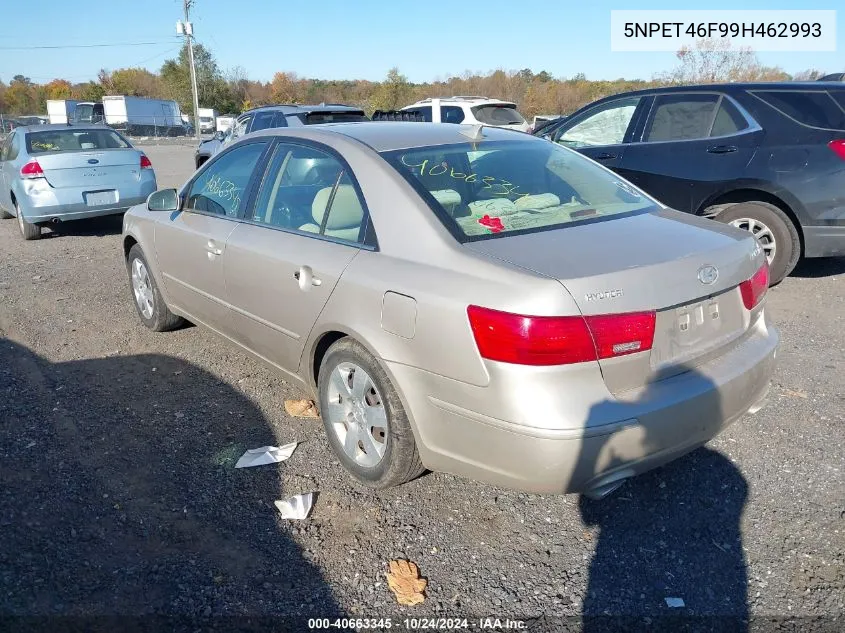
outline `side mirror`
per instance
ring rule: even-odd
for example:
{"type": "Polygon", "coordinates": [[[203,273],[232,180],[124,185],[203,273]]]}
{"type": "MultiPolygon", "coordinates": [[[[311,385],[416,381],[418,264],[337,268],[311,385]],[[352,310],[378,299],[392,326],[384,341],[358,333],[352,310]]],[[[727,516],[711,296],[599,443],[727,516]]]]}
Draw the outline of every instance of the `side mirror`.
{"type": "Polygon", "coordinates": [[[223,131],[218,131],[214,133],[214,138],[219,141],[224,141],[222,140],[226,137],[223,131]]]}
{"type": "Polygon", "coordinates": [[[163,189],[150,194],[147,200],[147,208],[151,211],[175,211],[179,210],[180,204],[178,193],[176,189],[163,189]]]}

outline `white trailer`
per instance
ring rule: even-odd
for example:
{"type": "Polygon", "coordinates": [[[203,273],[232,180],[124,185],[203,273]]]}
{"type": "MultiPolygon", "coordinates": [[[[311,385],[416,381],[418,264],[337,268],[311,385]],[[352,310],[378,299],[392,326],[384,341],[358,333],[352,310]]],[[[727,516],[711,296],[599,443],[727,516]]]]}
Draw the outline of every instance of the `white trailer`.
{"type": "Polygon", "coordinates": [[[199,108],[198,113],[200,121],[200,131],[206,133],[213,133],[216,129],[216,123],[217,111],[212,108],[199,108]]]}
{"type": "Polygon", "coordinates": [[[78,101],[74,100],[46,100],[47,112],[49,123],[54,124],[66,124],[73,119],[75,108],[78,101]]]}
{"type": "Polygon", "coordinates": [[[216,130],[219,132],[226,132],[233,123],[236,117],[232,115],[222,115],[216,117],[216,130]]]}
{"type": "Polygon", "coordinates": [[[130,96],[104,96],[102,101],[105,123],[111,127],[123,130],[129,135],[170,136],[182,135],[186,132],[178,104],[172,100],[164,100],[130,96]]]}

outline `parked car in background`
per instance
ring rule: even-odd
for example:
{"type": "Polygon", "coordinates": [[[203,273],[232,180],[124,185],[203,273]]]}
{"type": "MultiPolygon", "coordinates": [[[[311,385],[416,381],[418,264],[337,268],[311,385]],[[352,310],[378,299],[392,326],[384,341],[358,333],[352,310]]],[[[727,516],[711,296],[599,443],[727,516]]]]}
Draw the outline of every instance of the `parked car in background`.
{"type": "Polygon", "coordinates": [[[672,208],[726,222],[754,233],[763,247],[771,267],[771,282],[777,283],[792,271],[800,257],[845,256],[845,89],[845,85],[791,82],[665,87],[615,95],[583,107],[555,129],[552,140],[583,153],[611,169],[672,208]]]}
{"type": "Polygon", "coordinates": [[[402,108],[403,111],[417,111],[422,114],[425,121],[441,123],[452,123],[481,124],[526,132],[530,132],[531,126],[518,111],[514,103],[478,96],[456,96],[445,98],[427,98],[402,108]]]}
{"type": "Polygon", "coordinates": [[[22,116],[18,116],[16,120],[20,126],[44,125],[49,123],[48,117],[40,115],[26,115],[22,116]]]}
{"type": "Polygon", "coordinates": [[[543,116],[535,116],[532,125],[532,133],[539,136],[545,135],[563,123],[568,117],[565,115],[545,115],[543,116]],[[541,135],[540,133],[541,129],[545,131],[541,135]]]}
{"type": "Polygon", "coordinates": [[[578,153],[527,135],[490,127],[393,122],[364,122],[269,129],[240,138],[203,165],[182,190],[162,190],[124,216],[123,239],[133,303],[143,324],[156,332],[177,327],[183,318],[207,326],[317,395],[328,441],[341,463],[360,481],[375,488],[402,484],[429,468],[532,492],[608,494],[627,478],[671,460],[699,446],[747,412],[761,407],[773,372],[778,335],[765,314],[768,263],[758,243],[746,231],[668,209],[578,153]]]}
{"type": "Polygon", "coordinates": [[[17,217],[21,235],[27,240],[39,239],[44,224],[122,213],[130,206],[143,202],[156,188],[156,178],[150,161],[144,153],[136,149],[116,131],[100,126],[70,126],[66,125],[19,127],[0,144],[0,219],[17,217]]]}
{"type": "Polygon", "coordinates": [[[845,72],[841,73],[835,73],[826,75],[818,79],[817,81],[828,81],[841,82],[845,82],[845,72]]]}
{"type": "Polygon", "coordinates": [[[316,105],[278,105],[264,106],[249,110],[238,116],[225,133],[218,131],[214,138],[201,142],[195,153],[195,167],[199,167],[222,148],[244,136],[260,130],[277,127],[296,127],[323,123],[368,121],[368,118],[363,110],[341,104],[323,104],[316,105]]]}

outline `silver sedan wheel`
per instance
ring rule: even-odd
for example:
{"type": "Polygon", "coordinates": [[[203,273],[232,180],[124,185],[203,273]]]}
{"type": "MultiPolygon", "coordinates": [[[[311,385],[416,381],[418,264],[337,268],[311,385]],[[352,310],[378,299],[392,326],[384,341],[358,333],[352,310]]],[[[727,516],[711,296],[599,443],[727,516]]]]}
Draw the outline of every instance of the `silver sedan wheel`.
{"type": "Polygon", "coordinates": [[[18,223],[22,235],[25,233],[24,220],[20,209],[16,204],[15,210],[18,223]]]}
{"type": "Polygon", "coordinates": [[[380,394],[374,382],[364,369],[353,363],[345,362],[340,364],[332,371],[327,389],[328,412],[324,412],[346,455],[361,466],[374,467],[382,460],[387,444],[387,422],[386,411],[380,394]]]}
{"type": "Polygon", "coordinates": [[[154,297],[150,278],[145,265],[139,258],[135,258],[132,263],[131,276],[133,291],[137,305],[144,318],[151,319],[154,311],[154,297]]]}
{"type": "Polygon", "coordinates": [[[771,229],[765,224],[757,220],[750,218],[738,218],[730,222],[731,225],[750,232],[756,237],[762,248],[767,258],[769,265],[773,262],[777,249],[777,245],[775,237],[771,229]]]}

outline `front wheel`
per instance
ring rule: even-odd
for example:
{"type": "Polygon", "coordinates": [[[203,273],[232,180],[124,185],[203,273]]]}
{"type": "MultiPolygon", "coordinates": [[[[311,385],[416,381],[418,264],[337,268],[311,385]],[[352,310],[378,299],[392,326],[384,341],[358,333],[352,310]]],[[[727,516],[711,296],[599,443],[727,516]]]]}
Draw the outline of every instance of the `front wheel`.
{"type": "Polygon", "coordinates": [[[767,258],[770,269],[770,285],[777,284],[790,274],[795,267],[801,255],[800,237],[797,229],[789,217],[777,206],[764,202],[754,201],[732,205],[719,214],[715,219],[750,232],[756,237],[767,258]]]}
{"type": "Polygon", "coordinates": [[[153,277],[139,245],[135,244],[130,250],[127,262],[130,280],[130,285],[136,309],[144,325],[153,331],[160,332],[172,330],[184,323],[182,318],[172,313],[166,305],[153,277]]]}
{"type": "Polygon", "coordinates": [[[409,420],[396,390],[380,363],[358,342],[350,338],[343,338],[332,345],[327,352],[320,367],[318,385],[321,415],[331,447],[341,463],[358,481],[371,488],[387,488],[405,483],[419,476],[424,470],[416,446],[409,420]]]}

